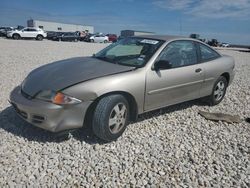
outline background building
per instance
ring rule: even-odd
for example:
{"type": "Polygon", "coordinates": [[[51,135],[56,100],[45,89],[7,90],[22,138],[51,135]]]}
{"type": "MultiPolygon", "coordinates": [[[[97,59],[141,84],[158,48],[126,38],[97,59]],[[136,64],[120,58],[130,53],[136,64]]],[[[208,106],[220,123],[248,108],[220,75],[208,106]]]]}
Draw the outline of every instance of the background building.
{"type": "Polygon", "coordinates": [[[70,24],[55,22],[46,21],[36,20],[31,19],[27,21],[27,26],[30,27],[35,27],[43,29],[45,31],[50,31],[63,32],[67,32],[84,31],[88,31],[90,33],[94,33],[94,27],[92,26],[83,25],[75,24],[70,24]]]}
{"type": "Polygon", "coordinates": [[[124,37],[134,36],[145,35],[152,35],[156,33],[152,32],[142,31],[130,30],[122,30],[121,32],[121,36],[124,37]]]}

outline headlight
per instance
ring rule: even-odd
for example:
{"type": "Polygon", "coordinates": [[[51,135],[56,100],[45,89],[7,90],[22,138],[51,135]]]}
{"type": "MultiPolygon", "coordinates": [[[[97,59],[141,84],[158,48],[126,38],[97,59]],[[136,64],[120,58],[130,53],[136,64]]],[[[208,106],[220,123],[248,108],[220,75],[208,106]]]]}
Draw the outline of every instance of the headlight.
{"type": "Polygon", "coordinates": [[[50,90],[46,90],[41,92],[35,97],[38,99],[40,99],[46,101],[51,102],[55,104],[62,105],[73,104],[77,104],[81,102],[81,100],[75,98],[67,95],[60,92],[55,92],[50,90]]]}

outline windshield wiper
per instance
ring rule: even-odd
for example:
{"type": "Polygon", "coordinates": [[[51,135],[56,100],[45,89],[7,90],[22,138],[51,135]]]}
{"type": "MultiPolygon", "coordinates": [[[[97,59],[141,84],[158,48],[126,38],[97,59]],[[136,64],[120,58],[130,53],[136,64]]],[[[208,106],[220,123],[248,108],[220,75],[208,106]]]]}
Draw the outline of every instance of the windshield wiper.
{"type": "Polygon", "coordinates": [[[130,64],[119,62],[116,63],[123,66],[126,66],[138,68],[138,66],[136,65],[130,64]]]}

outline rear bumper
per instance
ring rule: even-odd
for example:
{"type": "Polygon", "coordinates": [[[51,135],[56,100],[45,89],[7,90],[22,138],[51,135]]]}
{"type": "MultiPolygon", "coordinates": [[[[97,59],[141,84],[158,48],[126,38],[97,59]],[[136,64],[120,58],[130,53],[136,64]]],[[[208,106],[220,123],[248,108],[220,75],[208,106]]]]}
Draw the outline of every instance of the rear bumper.
{"type": "Polygon", "coordinates": [[[53,132],[59,132],[79,128],[83,126],[85,114],[92,101],[84,102],[74,105],[67,105],[63,106],[54,104],[49,102],[45,102],[40,100],[34,99],[26,99],[21,93],[21,89],[19,85],[11,92],[10,97],[10,103],[12,104],[16,111],[23,119],[32,124],[43,129],[53,132]]]}

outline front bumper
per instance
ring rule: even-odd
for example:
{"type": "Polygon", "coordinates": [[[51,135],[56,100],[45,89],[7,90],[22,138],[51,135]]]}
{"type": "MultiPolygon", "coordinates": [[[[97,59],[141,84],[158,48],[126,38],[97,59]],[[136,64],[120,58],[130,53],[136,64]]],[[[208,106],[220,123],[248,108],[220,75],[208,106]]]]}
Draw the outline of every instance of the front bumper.
{"type": "Polygon", "coordinates": [[[42,101],[37,99],[29,99],[23,96],[21,92],[21,88],[22,87],[18,86],[11,92],[10,97],[10,103],[12,104],[16,111],[23,119],[32,124],[43,129],[53,132],[59,132],[79,128],[83,126],[85,114],[92,101],[83,102],[78,104],[72,105],[67,105],[63,106],[54,104],[49,102],[42,101]]]}
{"type": "Polygon", "coordinates": [[[6,36],[7,38],[11,38],[12,37],[12,33],[7,33],[6,36]]]}

